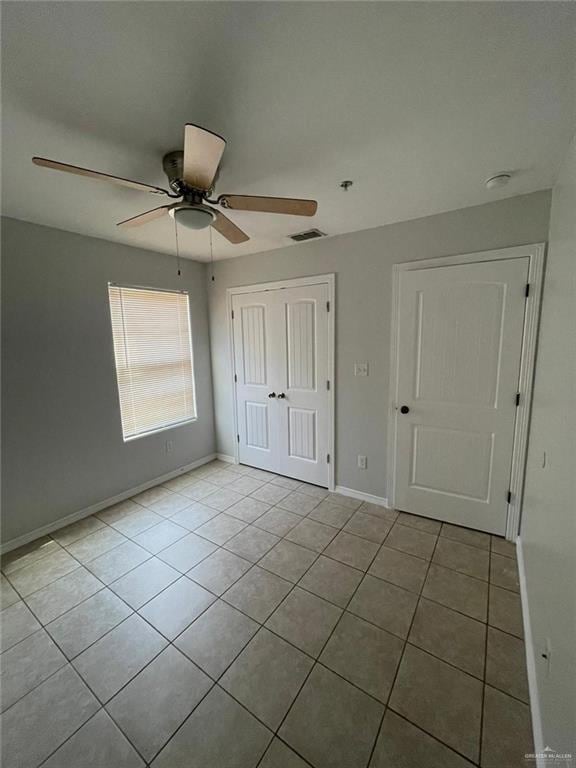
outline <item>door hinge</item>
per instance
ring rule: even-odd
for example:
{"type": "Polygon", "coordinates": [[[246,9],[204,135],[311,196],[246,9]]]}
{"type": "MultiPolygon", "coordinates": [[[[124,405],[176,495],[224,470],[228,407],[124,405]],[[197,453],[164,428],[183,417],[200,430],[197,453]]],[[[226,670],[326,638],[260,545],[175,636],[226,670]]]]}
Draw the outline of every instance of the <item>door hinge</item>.
{"type": "Polygon", "coordinates": [[[525,287],[525,297],[528,297],[530,293],[530,283],[527,283],[525,287]]]}
{"type": "Polygon", "coordinates": [[[329,465],[330,461],[330,454],[327,454],[326,457],[326,461],[329,465]]]}
{"type": "Polygon", "coordinates": [[[233,311],[232,309],[231,314],[232,319],[234,319],[234,309],[233,311]]]}
{"type": "Polygon", "coordinates": [[[329,392],[330,388],[330,382],[328,379],[326,382],[326,388],[329,392]]]}
{"type": "Polygon", "coordinates": [[[326,308],[327,312],[330,312],[330,301],[327,301],[326,304],[326,308]]]}
{"type": "Polygon", "coordinates": [[[234,374],[234,382],[237,383],[237,374],[234,374]]]}
{"type": "Polygon", "coordinates": [[[517,408],[520,404],[521,393],[520,395],[519,391],[516,395],[515,402],[517,408]]]}
{"type": "Polygon", "coordinates": [[[240,441],[240,437],[238,433],[237,435],[237,440],[238,444],[240,441]]]}
{"type": "Polygon", "coordinates": [[[512,501],[512,492],[509,490],[507,494],[507,502],[509,505],[512,501]]]}

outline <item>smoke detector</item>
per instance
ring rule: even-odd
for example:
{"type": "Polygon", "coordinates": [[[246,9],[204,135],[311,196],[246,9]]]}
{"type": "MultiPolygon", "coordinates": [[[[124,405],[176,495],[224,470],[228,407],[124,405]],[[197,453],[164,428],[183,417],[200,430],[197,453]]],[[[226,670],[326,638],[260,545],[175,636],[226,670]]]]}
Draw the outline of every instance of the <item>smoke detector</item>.
{"type": "Polygon", "coordinates": [[[499,188],[507,185],[512,177],[512,174],[509,172],[502,172],[488,178],[485,182],[486,188],[490,190],[499,188]]]}

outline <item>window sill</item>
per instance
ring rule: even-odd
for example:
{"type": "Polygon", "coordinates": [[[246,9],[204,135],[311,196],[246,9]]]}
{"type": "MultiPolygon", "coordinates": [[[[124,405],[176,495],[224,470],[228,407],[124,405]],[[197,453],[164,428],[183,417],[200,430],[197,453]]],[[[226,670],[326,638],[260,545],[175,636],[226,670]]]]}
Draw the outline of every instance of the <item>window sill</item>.
{"type": "Polygon", "coordinates": [[[123,442],[128,443],[147,437],[151,436],[193,423],[198,422],[198,418],[196,415],[195,417],[181,421],[155,429],[135,435],[127,437],[123,437],[123,442]]]}

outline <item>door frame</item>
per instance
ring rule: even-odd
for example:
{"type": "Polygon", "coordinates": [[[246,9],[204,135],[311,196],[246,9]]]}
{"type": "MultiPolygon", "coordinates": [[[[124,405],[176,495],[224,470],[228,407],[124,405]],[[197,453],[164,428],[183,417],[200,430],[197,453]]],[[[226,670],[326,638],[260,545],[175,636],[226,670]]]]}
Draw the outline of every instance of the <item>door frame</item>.
{"type": "Polygon", "coordinates": [[[538,328],[540,314],[545,260],[545,242],[494,250],[393,264],[393,277],[388,416],[387,463],[388,493],[390,507],[394,507],[395,497],[397,424],[398,417],[399,321],[399,299],[400,277],[403,272],[417,270],[527,257],[529,261],[528,281],[530,288],[526,302],[518,390],[521,394],[520,403],[516,410],[510,483],[511,500],[508,504],[506,527],[506,539],[514,542],[519,534],[523,496],[525,471],[535,363],[538,328]]]}
{"type": "Polygon", "coordinates": [[[239,464],[239,445],[236,437],[238,433],[238,416],[236,390],[236,383],[234,379],[235,364],[233,322],[232,312],[233,306],[233,297],[237,295],[322,284],[327,285],[330,308],[328,315],[328,331],[329,335],[328,354],[328,368],[330,379],[328,418],[328,450],[330,458],[328,465],[328,489],[333,492],[335,488],[335,466],[336,462],[335,447],[335,391],[336,387],[335,368],[335,273],[330,273],[269,282],[232,287],[227,289],[227,306],[229,349],[233,407],[233,423],[234,463],[239,464]]]}

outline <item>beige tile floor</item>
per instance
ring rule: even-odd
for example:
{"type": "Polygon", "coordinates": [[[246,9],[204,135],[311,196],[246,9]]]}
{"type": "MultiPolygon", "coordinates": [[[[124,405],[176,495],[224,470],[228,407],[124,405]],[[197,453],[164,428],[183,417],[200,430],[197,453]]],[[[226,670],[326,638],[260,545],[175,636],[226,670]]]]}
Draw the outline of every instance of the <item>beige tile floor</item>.
{"type": "Polygon", "coordinates": [[[532,750],[517,570],[513,547],[502,539],[379,507],[247,467],[212,462],[5,556],[2,567],[2,763],[5,768],[129,768],[148,765],[158,768],[402,768],[525,768],[524,755],[532,750]]]}

